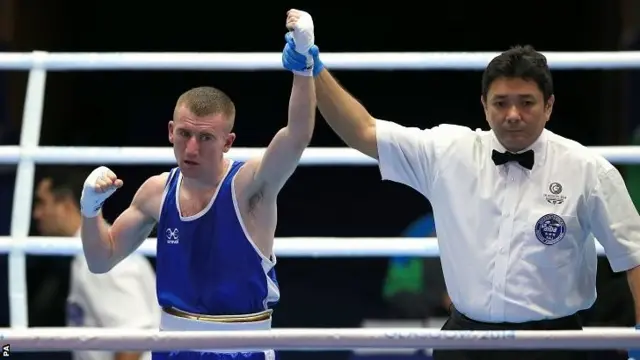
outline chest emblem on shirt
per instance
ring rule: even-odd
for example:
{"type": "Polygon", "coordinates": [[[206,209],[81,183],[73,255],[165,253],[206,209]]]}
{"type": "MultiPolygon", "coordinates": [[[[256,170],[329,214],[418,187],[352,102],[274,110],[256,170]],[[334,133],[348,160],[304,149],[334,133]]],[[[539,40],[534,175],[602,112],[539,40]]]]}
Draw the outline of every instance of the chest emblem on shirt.
{"type": "Polygon", "coordinates": [[[179,244],[179,230],[176,228],[166,228],[165,233],[166,238],[168,244],[179,244]]]}
{"type": "Polygon", "coordinates": [[[542,243],[546,245],[553,245],[561,241],[565,236],[567,229],[565,221],[559,216],[555,214],[548,214],[541,217],[535,224],[535,230],[536,238],[542,243]]]}
{"type": "Polygon", "coordinates": [[[566,196],[562,195],[561,195],[563,188],[561,184],[557,182],[552,182],[549,186],[548,190],[549,190],[550,194],[544,194],[544,196],[547,202],[554,205],[559,205],[563,203],[566,199],[566,196]]]}

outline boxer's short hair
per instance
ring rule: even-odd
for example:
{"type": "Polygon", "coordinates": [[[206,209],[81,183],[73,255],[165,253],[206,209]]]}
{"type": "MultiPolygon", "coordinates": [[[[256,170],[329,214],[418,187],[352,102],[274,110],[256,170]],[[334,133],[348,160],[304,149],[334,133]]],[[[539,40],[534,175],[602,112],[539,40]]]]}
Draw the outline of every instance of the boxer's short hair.
{"type": "Polygon", "coordinates": [[[217,114],[222,114],[230,118],[235,118],[235,105],[229,96],[222,91],[213,87],[198,87],[189,90],[181,95],[177,102],[176,107],[183,105],[187,107],[194,115],[199,117],[217,114]]]}

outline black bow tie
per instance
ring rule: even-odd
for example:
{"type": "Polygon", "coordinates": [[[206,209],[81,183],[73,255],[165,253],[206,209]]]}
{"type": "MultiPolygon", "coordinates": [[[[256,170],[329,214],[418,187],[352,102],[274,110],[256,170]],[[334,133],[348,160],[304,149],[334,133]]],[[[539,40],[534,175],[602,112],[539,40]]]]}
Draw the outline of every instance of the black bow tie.
{"type": "Polygon", "coordinates": [[[534,164],[534,154],[533,150],[529,150],[519,154],[508,152],[503,153],[493,150],[492,153],[492,159],[496,165],[501,165],[505,164],[509,162],[518,162],[522,166],[530,170],[531,170],[534,164]]]}

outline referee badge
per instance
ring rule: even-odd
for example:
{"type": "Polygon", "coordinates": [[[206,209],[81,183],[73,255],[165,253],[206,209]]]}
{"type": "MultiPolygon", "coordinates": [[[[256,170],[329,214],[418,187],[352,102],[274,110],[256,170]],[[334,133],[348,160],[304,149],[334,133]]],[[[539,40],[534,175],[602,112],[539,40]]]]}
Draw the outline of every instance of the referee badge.
{"type": "Polygon", "coordinates": [[[535,233],[538,240],[545,245],[553,245],[559,242],[564,238],[567,229],[565,221],[559,216],[555,214],[547,214],[540,218],[535,225],[535,233]]]}
{"type": "Polygon", "coordinates": [[[549,186],[548,191],[549,189],[550,194],[545,194],[544,196],[547,202],[554,205],[559,205],[563,203],[566,199],[566,196],[562,195],[563,188],[561,184],[558,182],[552,182],[549,186]]]}

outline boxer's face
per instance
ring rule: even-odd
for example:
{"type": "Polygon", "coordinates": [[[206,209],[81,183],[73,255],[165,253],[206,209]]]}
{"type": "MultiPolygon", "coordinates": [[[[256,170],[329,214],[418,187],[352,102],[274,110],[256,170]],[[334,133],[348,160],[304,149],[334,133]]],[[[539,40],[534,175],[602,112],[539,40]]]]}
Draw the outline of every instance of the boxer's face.
{"type": "Polygon", "coordinates": [[[507,150],[515,152],[525,149],[535,142],[543,130],[551,115],[554,99],[553,95],[545,102],[542,92],[534,81],[517,78],[498,78],[490,85],[486,100],[481,97],[481,99],[487,121],[498,139],[507,150]]]}
{"type": "Polygon", "coordinates": [[[206,176],[219,170],[223,163],[223,156],[231,147],[235,138],[235,134],[231,133],[230,122],[223,114],[215,114],[199,117],[195,116],[185,107],[176,108],[174,120],[169,122],[169,139],[173,146],[175,155],[182,172],[188,177],[206,176]]]}

